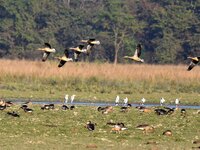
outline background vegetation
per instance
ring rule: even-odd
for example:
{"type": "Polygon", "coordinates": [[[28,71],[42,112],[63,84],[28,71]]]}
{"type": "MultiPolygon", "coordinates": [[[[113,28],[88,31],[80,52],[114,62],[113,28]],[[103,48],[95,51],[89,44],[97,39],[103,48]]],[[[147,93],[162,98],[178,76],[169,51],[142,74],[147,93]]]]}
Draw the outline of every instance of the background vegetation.
{"type": "Polygon", "coordinates": [[[149,63],[184,63],[187,55],[200,55],[199,47],[200,33],[200,17],[199,13],[200,9],[200,0],[164,0],[160,1],[150,0],[67,0],[34,0],[30,1],[24,0],[0,0],[0,57],[19,58],[37,59],[40,54],[34,50],[39,47],[45,42],[49,42],[61,53],[66,48],[77,45],[81,39],[85,39],[93,37],[101,41],[101,46],[96,47],[89,59],[90,61],[123,62],[122,56],[127,55],[132,55],[136,44],[141,41],[144,52],[141,56],[149,63]]]}
{"type": "Polygon", "coordinates": [[[130,102],[139,102],[142,97],[146,98],[148,103],[154,102],[158,103],[161,97],[164,97],[168,103],[174,103],[175,98],[181,98],[181,104],[192,103],[198,103],[200,97],[199,92],[200,86],[199,84],[200,80],[199,67],[194,68],[191,72],[186,71],[187,66],[181,65],[168,65],[126,64],[119,64],[115,65],[111,64],[93,63],[86,63],[82,62],[76,63],[66,63],[63,68],[57,68],[58,62],[54,61],[48,61],[44,63],[40,61],[14,60],[0,60],[0,96],[6,98],[20,98],[54,100],[63,101],[65,94],[77,94],[75,101],[107,101],[114,102],[116,95],[120,96],[122,101],[125,96],[129,98],[130,102]]]}

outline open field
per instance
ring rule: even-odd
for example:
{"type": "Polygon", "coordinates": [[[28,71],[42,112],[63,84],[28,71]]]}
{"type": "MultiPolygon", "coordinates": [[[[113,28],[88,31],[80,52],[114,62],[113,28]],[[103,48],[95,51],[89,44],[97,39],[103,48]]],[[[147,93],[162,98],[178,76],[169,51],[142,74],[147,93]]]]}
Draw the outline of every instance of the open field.
{"type": "Polygon", "coordinates": [[[1,122],[0,127],[0,136],[1,140],[0,145],[1,149],[137,149],[150,149],[155,150],[159,149],[164,150],[173,150],[191,149],[194,147],[200,146],[200,144],[193,144],[193,141],[196,141],[200,139],[200,118],[198,113],[197,115],[197,110],[187,110],[185,117],[181,116],[180,110],[176,110],[174,114],[165,116],[157,116],[154,112],[146,113],[139,112],[136,108],[132,108],[126,113],[120,111],[120,107],[114,107],[113,113],[103,114],[97,111],[97,107],[77,107],[73,110],[68,110],[64,111],[60,109],[60,106],[56,106],[55,110],[41,110],[39,106],[28,106],[34,110],[32,114],[26,113],[21,109],[20,110],[18,104],[0,112],[0,118],[1,122]],[[114,122],[123,122],[128,129],[120,132],[120,133],[111,132],[111,126],[105,124],[111,120],[114,122]],[[155,128],[153,132],[144,133],[135,127],[141,124],[148,124],[154,126],[155,128]],[[94,131],[88,131],[85,127],[87,120],[97,124],[94,131]],[[7,115],[7,111],[15,111],[19,113],[20,117],[14,117],[7,115]],[[166,136],[161,134],[166,130],[172,130],[172,136],[166,136]]]}
{"type": "Polygon", "coordinates": [[[187,66],[181,65],[174,66],[170,65],[125,64],[119,64],[115,66],[113,64],[83,63],[68,63],[62,68],[57,68],[58,62],[52,61],[43,62],[39,61],[15,60],[0,60],[0,94],[2,98],[19,98],[57,100],[62,100],[65,94],[77,94],[76,101],[114,101],[116,95],[120,95],[120,97],[128,97],[131,102],[138,102],[143,97],[147,98],[147,102],[158,102],[161,97],[164,97],[167,101],[167,103],[173,103],[175,98],[181,98],[181,104],[199,104],[200,94],[200,67],[196,67],[190,72],[186,71],[187,66]]]}

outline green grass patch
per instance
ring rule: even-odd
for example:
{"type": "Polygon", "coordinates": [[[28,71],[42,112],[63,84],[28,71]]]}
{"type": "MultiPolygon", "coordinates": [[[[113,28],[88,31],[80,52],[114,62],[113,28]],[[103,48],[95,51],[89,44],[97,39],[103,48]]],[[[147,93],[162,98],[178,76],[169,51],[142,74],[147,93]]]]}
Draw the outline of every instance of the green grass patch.
{"type": "Polygon", "coordinates": [[[182,117],[179,109],[172,116],[157,116],[154,112],[147,114],[140,112],[134,108],[132,108],[126,113],[120,112],[120,107],[114,107],[114,111],[109,114],[104,115],[96,110],[96,107],[82,107],[84,106],[77,107],[73,110],[61,111],[57,105],[55,110],[45,111],[41,110],[39,106],[29,106],[35,110],[32,114],[25,113],[24,111],[18,108],[21,107],[17,105],[0,112],[0,118],[1,122],[0,127],[0,136],[1,140],[0,145],[1,149],[18,149],[16,148],[25,149],[89,149],[93,147],[97,149],[150,149],[154,148],[161,149],[190,149],[196,145],[192,144],[193,140],[199,139],[200,127],[200,119],[199,114],[196,114],[196,110],[187,110],[187,114],[186,117],[182,117]],[[111,132],[111,127],[105,124],[111,120],[118,122],[123,122],[128,129],[117,133],[111,132]],[[145,134],[141,131],[134,128],[138,125],[143,123],[157,126],[154,131],[155,132],[145,134]],[[88,131],[85,127],[86,122],[90,120],[97,124],[95,131],[88,131]],[[20,114],[20,118],[14,118],[5,114],[9,111],[15,111],[20,114]],[[172,130],[173,135],[168,137],[162,135],[163,131],[168,130],[168,129],[172,130]],[[158,144],[145,144],[148,142],[155,142],[158,144]]]}

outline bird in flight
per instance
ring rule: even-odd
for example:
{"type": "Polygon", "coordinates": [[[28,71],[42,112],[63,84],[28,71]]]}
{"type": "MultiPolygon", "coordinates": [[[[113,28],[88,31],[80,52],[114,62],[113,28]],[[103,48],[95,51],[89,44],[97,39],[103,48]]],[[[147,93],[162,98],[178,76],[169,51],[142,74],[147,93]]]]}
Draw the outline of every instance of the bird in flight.
{"type": "Polygon", "coordinates": [[[55,53],[56,51],[54,48],[53,49],[49,43],[44,43],[45,46],[42,48],[38,48],[38,50],[43,51],[44,51],[43,54],[42,61],[46,61],[47,59],[50,54],[51,53],[55,53]]]}
{"type": "Polygon", "coordinates": [[[189,71],[193,69],[193,67],[195,67],[200,61],[200,56],[198,57],[189,57],[187,58],[192,60],[191,61],[187,70],[189,71]]]}
{"type": "Polygon", "coordinates": [[[69,58],[69,53],[68,49],[65,49],[64,54],[64,56],[60,57],[54,57],[60,60],[60,62],[58,66],[59,67],[65,66],[63,65],[67,62],[73,61],[73,59],[71,58],[69,58]]]}
{"type": "Polygon", "coordinates": [[[135,52],[133,56],[124,56],[125,59],[130,59],[138,62],[142,62],[143,64],[144,60],[140,58],[141,52],[142,49],[141,44],[138,44],[136,48],[135,52]]]}
{"type": "Polygon", "coordinates": [[[100,45],[100,41],[94,39],[91,39],[87,40],[81,40],[81,42],[86,43],[87,43],[87,47],[86,48],[88,56],[89,55],[93,46],[96,45],[100,45]]]}
{"type": "Polygon", "coordinates": [[[82,48],[84,48],[84,45],[80,45],[82,44],[78,45],[77,47],[73,48],[74,47],[68,49],[75,51],[74,52],[74,59],[77,63],[78,59],[78,58],[81,53],[85,53],[86,55],[87,51],[87,50],[82,48]]]}

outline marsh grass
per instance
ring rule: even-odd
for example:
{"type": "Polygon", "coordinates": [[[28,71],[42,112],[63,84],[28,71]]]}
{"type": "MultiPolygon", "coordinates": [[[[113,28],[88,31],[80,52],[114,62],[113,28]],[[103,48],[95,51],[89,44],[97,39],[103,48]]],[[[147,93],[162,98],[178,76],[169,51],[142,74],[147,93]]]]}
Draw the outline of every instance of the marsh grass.
{"type": "Polygon", "coordinates": [[[22,97],[31,98],[29,97],[38,98],[61,98],[66,93],[72,94],[73,93],[77,93],[81,98],[95,100],[95,99],[107,101],[115,98],[116,94],[120,94],[122,96],[127,96],[138,99],[147,96],[147,100],[149,98],[157,99],[164,95],[168,98],[182,97],[187,102],[189,97],[191,102],[198,102],[200,91],[200,73],[199,75],[200,68],[196,67],[190,72],[186,71],[187,66],[181,65],[159,65],[137,64],[120,64],[116,65],[110,64],[85,63],[81,62],[77,63],[67,63],[64,67],[60,68],[57,67],[58,62],[50,61],[45,62],[22,60],[0,60],[0,91],[1,97],[22,97]],[[157,97],[153,97],[150,95],[157,95],[157,97]],[[169,97],[173,95],[175,97],[169,97]]]}
{"type": "Polygon", "coordinates": [[[172,116],[156,116],[154,112],[146,114],[139,112],[134,108],[132,108],[126,113],[120,112],[120,107],[114,107],[114,112],[104,115],[96,110],[96,107],[77,107],[73,110],[62,111],[58,105],[56,106],[56,110],[46,111],[40,110],[40,106],[29,106],[35,110],[31,115],[24,112],[17,105],[0,112],[0,117],[1,121],[0,128],[0,136],[1,140],[0,145],[2,149],[12,149],[14,148],[27,149],[87,149],[93,147],[97,149],[163,149],[191,149],[193,140],[200,138],[199,135],[200,131],[199,127],[200,125],[199,114],[196,114],[196,110],[187,110],[187,116],[182,118],[179,109],[172,116]],[[118,122],[123,122],[128,129],[120,133],[113,133],[110,126],[105,124],[111,120],[118,122]],[[145,134],[141,131],[136,129],[135,127],[140,124],[145,124],[149,124],[154,126],[158,126],[153,133],[149,133],[145,134]],[[91,132],[85,128],[85,123],[90,120],[97,124],[95,131],[91,132]],[[7,111],[13,111],[13,110],[18,112],[20,114],[20,118],[14,118],[6,114],[7,111]],[[170,129],[173,133],[173,136],[169,137],[162,135],[163,131],[170,129]],[[155,142],[158,144],[144,144],[148,142],[155,142]]]}

